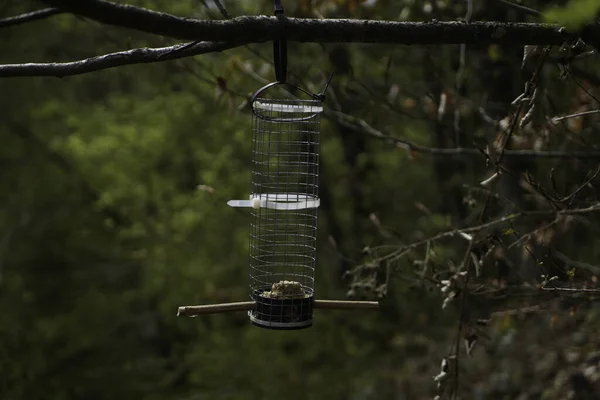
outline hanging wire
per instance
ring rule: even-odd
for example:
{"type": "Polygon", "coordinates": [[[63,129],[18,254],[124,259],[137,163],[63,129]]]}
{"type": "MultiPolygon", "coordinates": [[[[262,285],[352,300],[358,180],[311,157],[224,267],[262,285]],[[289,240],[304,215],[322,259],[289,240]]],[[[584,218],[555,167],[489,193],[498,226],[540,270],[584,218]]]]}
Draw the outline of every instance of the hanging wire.
{"type": "Polygon", "coordinates": [[[284,35],[283,27],[285,23],[284,14],[284,9],[279,0],[273,0],[274,8],[274,14],[279,20],[281,28],[280,29],[280,37],[276,40],[273,43],[274,64],[275,68],[276,79],[278,83],[286,83],[287,67],[287,42],[284,35]]]}

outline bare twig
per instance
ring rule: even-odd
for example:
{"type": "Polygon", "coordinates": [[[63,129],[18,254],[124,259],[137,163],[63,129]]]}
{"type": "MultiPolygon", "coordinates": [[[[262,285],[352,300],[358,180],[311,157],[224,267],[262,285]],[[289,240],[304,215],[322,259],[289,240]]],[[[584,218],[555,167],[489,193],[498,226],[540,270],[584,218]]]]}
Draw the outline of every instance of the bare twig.
{"type": "MultiPolygon", "coordinates": [[[[515,130],[519,117],[524,105],[523,101],[520,101],[515,112],[505,139],[502,144],[496,163],[499,167],[503,158],[506,153],[506,149],[515,130]]],[[[534,94],[536,87],[539,75],[544,64],[547,54],[549,53],[550,47],[546,47],[538,62],[536,69],[530,79],[525,86],[525,90],[523,94],[524,98],[534,94]]]]}
{"type": "Polygon", "coordinates": [[[592,181],[600,172],[600,166],[599,164],[594,172],[590,174],[588,173],[589,177],[575,190],[569,195],[566,196],[559,200],[561,202],[566,202],[572,199],[592,181]]]}
{"type": "Polygon", "coordinates": [[[569,71],[569,75],[571,78],[580,89],[581,89],[589,96],[593,99],[594,99],[597,104],[600,104],[600,99],[599,99],[588,90],[585,86],[581,84],[577,78],[568,70],[566,71],[569,71]]]}
{"type": "Polygon", "coordinates": [[[555,249],[554,254],[557,258],[565,263],[570,266],[575,268],[584,269],[596,275],[600,275],[600,266],[592,265],[584,262],[578,261],[573,260],[568,257],[555,249]]]}
{"type": "Polygon", "coordinates": [[[505,4],[509,6],[523,11],[527,13],[528,14],[535,16],[540,16],[543,14],[542,13],[534,9],[506,0],[496,0],[499,2],[505,4]]]}
{"type": "MultiPolygon", "coordinates": [[[[469,243],[458,272],[459,274],[464,267],[465,269],[465,275],[462,289],[460,293],[459,319],[456,336],[454,352],[455,356],[455,364],[453,392],[453,399],[459,398],[459,393],[460,347],[460,340],[464,327],[465,314],[466,312],[467,298],[469,294],[468,286],[471,275],[470,262],[473,261],[472,250],[476,239],[482,230],[480,227],[472,236],[472,238],[469,243]]],[[[490,194],[488,194],[479,214],[478,221],[481,227],[483,224],[484,216],[490,204],[490,194]]],[[[475,268],[478,269],[477,265],[475,264],[475,268]]],[[[478,260],[474,260],[476,264],[478,260]]]]}
{"type": "MultiPolygon", "coordinates": [[[[407,150],[441,156],[451,156],[464,155],[481,157],[483,155],[481,150],[476,148],[435,148],[421,145],[402,139],[392,136],[374,128],[365,121],[360,119],[337,111],[329,110],[325,110],[325,115],[336,119],[342,125],[351,129],[367,134],[372,137],[385,141],[407,150]]],[[[593,159],[600,159],[600,151],[549,151],[527,150],[505,150],[505,156],[514,157],[558,158],[593,159]]]]}
{"type": "Polygon", "coordinates": [[[108,54],[71,62],[59,63],[33,63],[0,65],[0,77],[20,77],[43,76],[61,77],[77,75],[111,68],[126,65],[159,62],[226,50],[238,46],[233,42],[200,42],[192,46],[188,43],[160,48],[141,48],[108,54]]]}
{"type": "Polygon", "coordinates": [[[3,28],[22,24],[43,19],[62,13],[62,11],[56,8],[47,8],[11,17],[0,19],[0,28],[3,28]]]}
{"type": "Polygon", "coordinates": [[[575,288],[553,287],[544,287],[546,286],[539,288],[544,291],[559,292],[581,293],[600,293],[600,289],[582,288],[575,288]]]}
{"type": "MultiPolygon", "coordinates": [[[[407,245],[401,246],[394,251],[377,259],[378,262],[392,259],[401,254],[406,254],[406,252],[421,246],[429,242],[433,242],[442,239],[455,236],[464,233],[476,232],[484,229],[504,223],[509,222],[521,217],[526,216],[579,215],[600,211],[600,202],[589,207],[583,208],[552,211],[524,211],[507,215],[485,223],[474,226],[461,229],[455,229],[443,232],[433,236],[407,245]]],[[[381,249],[383,246],[379,246],[381,249]]]]}
{"type": "Polygon", "coordinates": [[[591,110],[589,111],[581,112],[569,115],[559,117],[555,117],[551,119],[552,123],[556,123],[564,120],[583,116],[587,115],[592,114],[600,113],[600,110],[591,110]]]}
{"type": "MultiPolygon", "coordinates": [[[[454,353],[454,362],[455,366],[453,384],[453,399],[458,399],[460,370],[460,340],[463,329],[468,293],[468,285],[470,277],[470,272],[469,264],[471,260],[470,256],[474,240],[471,240],[469,244],[464,256],[463,260],[459,269],[465,268],[465,275],[463,285],[460,292],[459,318],[455,340],[454,353]]],[[[476,231],[474,237],[476,237],[480,231],[476,231]]]]}
{"type": "MultiPolygon", "coordinates": [[[[555,219],[548,223],[531,231],[528,233],[521,235],[520,238],[517,234],[517,238],[514,242],[507,246],[507,250],[515,247],[519,245],[528,240],[534,235],[557,224],[560,220],[559,218],[555,218],[555,219]]],[[[516,230],[515,233],[516,235],[516,230]]]]}
{"type": "MultiPolygon", "coordinates": [[[[178,53],[188,49],[200,43],[200,41],[194,41],[186,44],[185,44],[178,49],[173,50],[173,53],[178,53]]],[[[229,19],[232,18],[230,14],[227,11],[222,5],[219,0],[214,0],[215,3],[224,17],[229,19]]],[[[205,7],[208,9],[208,7],[205,1],[202,1],[205,7]]],[[[212,17],[210,13],[208,14],[212,17]]]]}
{"type": "Polygon", "coordinates": [[[220,0],[213,0],[219,10],[224,18],[228,19],[232,19],[233,18],[232,16],[221,3],[220,0]]]}

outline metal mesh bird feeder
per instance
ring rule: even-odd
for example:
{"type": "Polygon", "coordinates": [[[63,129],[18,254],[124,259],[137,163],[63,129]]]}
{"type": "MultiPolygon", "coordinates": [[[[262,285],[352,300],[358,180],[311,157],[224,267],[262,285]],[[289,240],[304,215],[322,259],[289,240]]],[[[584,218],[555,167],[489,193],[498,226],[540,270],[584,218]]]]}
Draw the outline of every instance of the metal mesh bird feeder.
{"type": "Polygon", "coordinates": [[[321,98],[312,94],[309,100],[291,99],[275,99],[263,97],[264,93],[272,84],[258,91],[252,98],[253,120],[253,167],[249,200],[242,201],[236,200],[228,202],[231,207],[252,207],[249,252],[250,297],[256,302],[256,310],[250,312],[250,320],[257,325],[278,328],[292,328],[308,326],[312,323],[312,301],[314,293],[314,277],[316,257],[317,211],[319,205],[318,188],[320,117],[323,110],[321,98]]]}
{"type": "MultiPolygon", "coordinates": [[[[269,84],[258,90],[251,98],[252,120],[252,169],[250,193],[247,200],[232,200],[227,203],[232,207],[245,207],[251,210],[249,241],[249,294],[252,301],[206,306],[180,307],[179,314],[190,315],[227,311],[248,310],[249,318],[254,325],[272,329],[299,329],[311,326],[313,319],[313,308],[377,308],[377,302],[314,301],[314,287],[317,245],[317,211],[320,203],[318,190],[319,163],[320,122],[325,96],[331,77],[321,94],[312,94],[294,85],[285,82],[287,63],[285,39],[274,42],[275,69],[277,81],[269,84]],[[268,97],[267,92],[276,85],[284,85],[292,89],[287,95],[276,98],[268,97]],[[303,100],[289,93],[298,93],[308,98],[303,100]]],[[[275,15],[283,16],[283,8],[275,0],[275,15]]]]}

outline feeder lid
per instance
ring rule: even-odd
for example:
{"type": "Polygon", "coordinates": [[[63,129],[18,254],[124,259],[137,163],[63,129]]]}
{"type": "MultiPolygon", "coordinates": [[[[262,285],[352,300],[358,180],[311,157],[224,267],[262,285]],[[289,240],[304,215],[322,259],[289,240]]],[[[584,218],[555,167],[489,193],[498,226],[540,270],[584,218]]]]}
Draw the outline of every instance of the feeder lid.
{"type": "Polygon", "coordinates": [[[323,112],[323,106],[310,105],[288,104],[283,104],[279,102],[271,102],[263,99],[254,103],[254,109],[260,109],[270,111],[284,112],[291,113],[318,113],[323,112]]]}

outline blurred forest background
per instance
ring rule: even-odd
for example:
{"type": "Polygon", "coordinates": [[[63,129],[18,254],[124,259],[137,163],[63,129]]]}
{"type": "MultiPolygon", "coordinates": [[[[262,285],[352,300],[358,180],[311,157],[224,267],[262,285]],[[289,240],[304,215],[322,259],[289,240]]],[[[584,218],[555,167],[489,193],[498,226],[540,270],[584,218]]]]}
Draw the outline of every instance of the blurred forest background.
{"type": "MultiPolygon", "coordinates": [[[[382,312],[316,311],[314,327],[305,331],[279,332],[252,327],[245,313],[177,319],[177,306],[247,300],[248,292],[248,213],[228,207],[226,201],[248,196],[251,148],[249,94],[274,78],[270,43],[249,45],[224,52],[160,63],[120,67],[62,79],[30,77],[0,79],[0,399],[9,399],[418,399],[445,398],[456,391],[462,399],[600,399],[600,310],[596,283],[600,272],[599,177],[600,155],[600,71],[596,50],[576,41],[561,47],[533,48],[524,63],[522,46],[497,45],[395,46],[390,45],[289,43],[289,80],[315,92],[321,91],[330,72],[335,69],[322,131],[321,198],[316,294],[318,298],[381,299],[382,312]],[[528,80],[537,90],[524,91],[528,80]]],[[[356,18],[403,21],[464,21],[543,22],[554,19],[569,26],[593,22],[599,7],[595,1],[523,1],[528,10],[499,1],[302,0],[284,2],[287,16],[313,18],[356,18]]],[[[66,13],[52,18],[0,29],[0,63],[64,62],[137,47],[162,47],[176,41],[101,24],[66,13]]],[[[191,18],[223,19],[213,0],[131,0],[127,3],[191,18]]],[[[231,16],[272,14],[272,1],[223,0],[231,16]]],[[[1,1],[0,19],[40,8],[34,1],[1,1]]]]}

